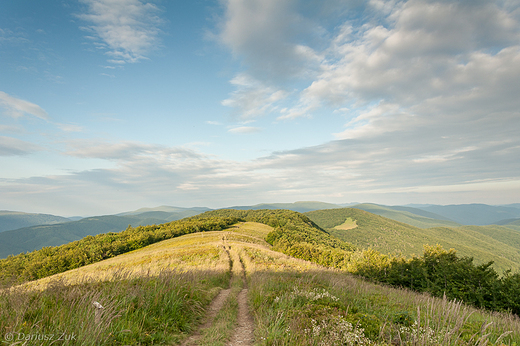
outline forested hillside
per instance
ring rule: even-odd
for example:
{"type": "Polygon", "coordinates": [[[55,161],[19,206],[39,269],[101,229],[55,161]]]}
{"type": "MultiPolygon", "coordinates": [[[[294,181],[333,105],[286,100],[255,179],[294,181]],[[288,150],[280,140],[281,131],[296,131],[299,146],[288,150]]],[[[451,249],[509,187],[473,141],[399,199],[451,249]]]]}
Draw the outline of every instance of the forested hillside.
{"type": "Polygon", "coordinates": [[[501,273],[509,269],[515,271],[520,269],[520,232],[501,226],[468,226],[452,228],[446,227],[437,227],[424,229],[415,227],[357,209],[351,208],[340,209],[313,211],[304,214],[317,224],[339,238],[362,248],[371,248],[385,254],[400,254],[404,256],[419,255],[423,252],[423,245],[441,245],[446,249],[454,248],[460,256],[474,257],[476,263],[486,263],[494,260],[494,267],[501,273]],[[354,220],[357,227],[345,230],[338,227],[348,219],[354,220]]]}

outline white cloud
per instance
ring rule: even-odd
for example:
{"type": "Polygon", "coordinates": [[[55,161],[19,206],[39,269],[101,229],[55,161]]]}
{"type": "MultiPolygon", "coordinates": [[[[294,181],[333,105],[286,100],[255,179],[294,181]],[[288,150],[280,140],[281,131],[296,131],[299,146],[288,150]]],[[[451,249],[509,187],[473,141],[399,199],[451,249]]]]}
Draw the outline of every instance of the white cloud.
{"type": "Polygon", "coordinates": [[[14,97],[4,92],[0,91],[0,107],[4,108],[5,113],[10,116],[14,118],[18,118],[27,115],[31,115],[45,120],[48,119],[48,113],[39,106],[30,102],[20,99],[14,97]]]}
{"type": "Polygon", "coordinates": [[[222,101],[222,105],[234,108],[236,116],[241,119],[253,119],[268,113],[273,112],[277,109],[275,105],[278,102],[286,98],[288,94],[286,91],[266,86],[262,83],[248,75],[244,74],[240,74],[231,80],[231,83],[237,88],[228,99],[222,101]]]}
{"type": "Polygon", "coordinates": [[[114,143],[94,140],[74,140],[68,142],[70,149],[64,153],[76,157],[91,158],[95,158],[119,161],[121,162],[137,160],[138,161],[148,158],[166,160],[189,159],[200,158],[200,155],[195,150],[179,147],[170,148],[158,145],[136,142],[127,141],[114,143]]]}
{"type": "Polygon", "coordinates": [[[81,27],[90,34],[90,38],[100,39],[102,42],[101,48],[107,50],[107,54],[112,58],[108,61],[117,64],[122,64],[126,62],[137,62],[146,58],[147,54],[158,46],[161,20],[157,15],[159,11],[157,7],[151,3],[144,3],[138,0],[80,0],[87,5],[87,12],[78,15],[79,18],[92,24],[89,27],[81,27]]]}
{"type": "Polygon", "coordinates": [[[261,129],[257,127],[242,126],[240,127],[235,127],[228,130],[228,132],[233,133],[243,134],[254,133],[261,131],[261,129]]]}
{"type": "Polygon", "coordinates": [[[17,126],[5,125],[0,125],[0,132],[9,133],[22,133],[23,131],[23,129],[17,126]]]}
{"type": "Polygon", "coordinates": [[[257,78],[268,77],[272,79],[278,79],[282,77],[305,75],[310,73],[311,66],[318,67],[321,57],[309,46],[297,42],[303,37],[317,34],[320,30],[316,23],[306,18],[295,11],[297,1],[289,0],[252,0],[248,1],[236,0],[226,0],[225,4],[226,12],[220,35],[221,41],[231,49],[235,56],[243,58],[250,67],[252,74],[257,78]]]}
{"type": "Polygon", "coordinates": [[[42,149],[39,146],[13,137],[0,136],[0,156],[12,156],[25,155],[42,149]]]}
{"type": "Polygon", "coordinates": [[[84,130],[82,126],[71,124],[56,124],[62,131],[67,132],[83,132],[83,130],[84,130]]]}
{"type": "MultiPolygon", "coordinates": [[[[306,7],[298,0],[228,0],[219,38],[243,64],[230,82],[235,89],[222,104],[233,108],[242,124],[228,130],[232,133],[246,133],[259,129],[243,123],[268,115],[289,120],[328,112],[345,118],[345,128],[335,130],[337,140],[311,147],[273,153],[268,156],[245,162],[219,159],[190,149],[132,142],[74,141],[66,153],[77,158],[98,158],[115,162],[115,168],[76,172],[70,175],[42,177],[0,185],[0,198],[13,201],[23,192],[37,205],[46,205],[45,201],[60,200],[64,203],[92,209],[123,211],[149,204],[205,205],[217,207],[266,201],[321,200],[343,202],[359,200],[383,203],[506,203],[519,202],[520,158],[520,83],[519,2],[487,1],[349,1],[352,11],[345,11],[345,1],[318,2],[306,7]],[[67,201],[69,194],[83,198],[67,201]]],[[[93,23],[89,30],[102,42],[101,48],[122,54],[113,54],[113,64],[140,60],[157,42],[157,27],[152,19],[152,46],[126,45],[111,43],[100,34],[114,11],[108,10],[106,22],[85,18],[93,23]]],[[[4,139],[5,154],[31,152],[26,143],[4,139]]],[[[137,12],[142,4],[135,1],[137,12]]]]}

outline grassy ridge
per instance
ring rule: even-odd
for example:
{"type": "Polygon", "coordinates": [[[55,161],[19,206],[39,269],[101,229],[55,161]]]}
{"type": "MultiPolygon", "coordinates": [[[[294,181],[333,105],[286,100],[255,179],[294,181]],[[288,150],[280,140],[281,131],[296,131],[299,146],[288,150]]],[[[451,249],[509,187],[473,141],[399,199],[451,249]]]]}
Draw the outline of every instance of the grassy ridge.
{"type": "MultiPolygon", "coordinates": [[[[95,255],[89,263],[112,257],[119,253],[127,252],[161,240],[185,234],[206,230],[221,230],[238,221],[245,221],[262,223],[274,228],[264,238],[276,250],[291,256],[313,262],[323,266],[339,268],[358,275],[391,285],[405,287],[439,296],[446,294],[449,299],[461,299],[476,306],[497,310],[509,310],[520,314],[520,274],[508,274],[501,278],[488,262],[481,265],[474,264],[472,258],[460,257],[453,251],[446,251],[439,247],[426,248],[423,255],[410,258],[388,256],[374,250],[359,249],[329,234],[303,214],[286,210],[219,210],[205,213],[180,222],[156,226],[131,228],[120,234],[109,234],[84,240],[79,246],[74,246],[64,252],[57,248],[48,248],[34,253],[24,265],[22,257],[7,263],[0,263],[7,273],[14,273],[19,269],[24,276],[32,275],[42,277],[86,264],[79,261],[85,253],[90,255],[89,250],[95,249],[95,255]]],[[[333,221],[326,218],[327,225],[341,224],[347,218],[340,220],[347,213],[349,217],[357,222],[358,227],[341,232],[353,232],[366,225],[374,216],[359,210],[341,209],[329,212],[335,217],[333,221]]],[[[375,217],[383,226],[392,221],[381,217],[375,217]]],[[[239,236],[248,238],[246,234],[239,236]]]]}
{"type": "Polygon", "coordinates": [[[203,316],[205,308],[222,287],[226,286],[230,276],[225,272],[202,271],[183,273],[172,270],[164,270],[158,275],[146,275],[130,278],[121,273],[104,283],[88,282],[72,285],[65,285],[60,282],[54,282],[44,290],[15,290],[0,292],[0,330],[7,335],[14,335],[13,344],[17,342],[24,343],[24,338],[39,335],[54,336],[49,340],[36,340],[24,344],[37,345],[130,345],[176,344],[183,339],[203,316]],[[93,301],[98,301],[104,308],[98,324],[94,318],[93,301]],[[67,341],[56,341],[62,333],[67,341]]]}
{"type": "Polygon", "coordinates": [[[38,279],[96,262],[138,249],[156,242],[186,234],[197,232],[222,230],[237,222],[237,218],[197,218],[171,222],[166,224],[149,226],[141,226],[134,228],[128,227],[125,231],[118,233],[109,233],[86,237],[77,241],[56,247],[47,247],[40,250],[9,257],[0,261],[0,277],[5,281],[18,283],[38,279]]]}

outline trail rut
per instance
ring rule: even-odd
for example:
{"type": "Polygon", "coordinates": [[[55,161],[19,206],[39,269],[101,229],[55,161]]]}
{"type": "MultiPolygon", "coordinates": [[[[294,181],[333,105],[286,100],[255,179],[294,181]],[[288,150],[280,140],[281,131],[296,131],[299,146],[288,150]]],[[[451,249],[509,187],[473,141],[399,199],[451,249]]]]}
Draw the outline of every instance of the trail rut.
{"type": "Polygon", "coordinates": [[[218,313],[222,308],[228,297],[232,289],[224,289],[214,298],[209,307],[207,315],[206,315],[204,323],[200,326],[198,331],[187,339],[180,345],[185,346],[193,346],[198,345],[198,342],[201,337],[201,331],[209,327],[213,324],[215,318],[218,313]]]}
{"type": "Polygon", "coordinates": [[[250,315],[247,300],[247,292],[248,294],[247,283],[245,277],[245,271],[242,261],[237,261],[240,263],[241,273],[244,288],[241,291],[238,296],[238,307],[237,326],[231,339],[227,344],[227,346],[249,346],[253,344],[254,336],[254,322],[252,316],[250,315]]]}
{"type": "MultiPolygon", "coordinates": [[[[229,257],[230,262],[231,280],[236,279],[238,276],[242,282],[242,289],[238,294],[237,298],[238,306],[237,324],[234,329],[231,337],[225,346],[252,346],[254,339],[254,322],[248,308],[247,295],[248,292],[244,266],[237,251],[233,247],[227,245],[224,237],[224,243],[223,247],[229,257]]],[[[183,342],[180,346],[195,346],[200,344],[202,336],[204,330],[211,327],[215,322],[216,317],[228,299],[233,299],[229,296],[233,289],[229,288],[223,290],[214,298],[209,307],[203,323],[196,332],[183,342]]]]}

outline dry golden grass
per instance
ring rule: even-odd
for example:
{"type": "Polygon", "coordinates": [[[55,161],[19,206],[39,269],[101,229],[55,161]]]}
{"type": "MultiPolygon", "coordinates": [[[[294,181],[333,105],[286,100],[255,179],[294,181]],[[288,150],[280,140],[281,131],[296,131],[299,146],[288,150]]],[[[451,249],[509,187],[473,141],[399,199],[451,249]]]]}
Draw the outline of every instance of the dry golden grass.
{"type": "Polygon", "coordinates": [[[343,224],[335,226],[334,229],[341,230],[348,230],[353,229],[357,227],[357,223],[356,220],[352,220],[349,216],[343,224]]]}
{"type": "Polygon", "coordinates": [[[206,233],[195,233],[167,240],[109,259],[25,284],[23,286],[31,289],[45,289],[50,282],[58,280],[71,284],[88,281],[103,281],[112,280],[119,273],[123,272],[131,277],[157,274],[164,270],[174,270],[181,272],[209,270],[218,271],[227,271],[229,267],[229,258],[221,246],[222,242],[222,232],[208,232],[206,233]]]}
{"type": "Polygon", "coordinates": [[[248,244],[264,249],[268,249],[269,245],[263,238],[273,229],[269,226],[262,224],[250,222],[244,222],[236,225],[226,231],[194,233],[156,243],[135,251],[79,268],[21,285],[26,289],[44,289],[52,282],[59,280],[68,284],[72,284],[89,281],[107,281],[120,276],[123,272],[130,277],[136,277],[144,275],[154,275],[159,273],[163,270],[175,270],[181,272],[210,270],[215,271],[229,271],[229,258],[222,246],[225,242],[239,244],[248,244]]]}

